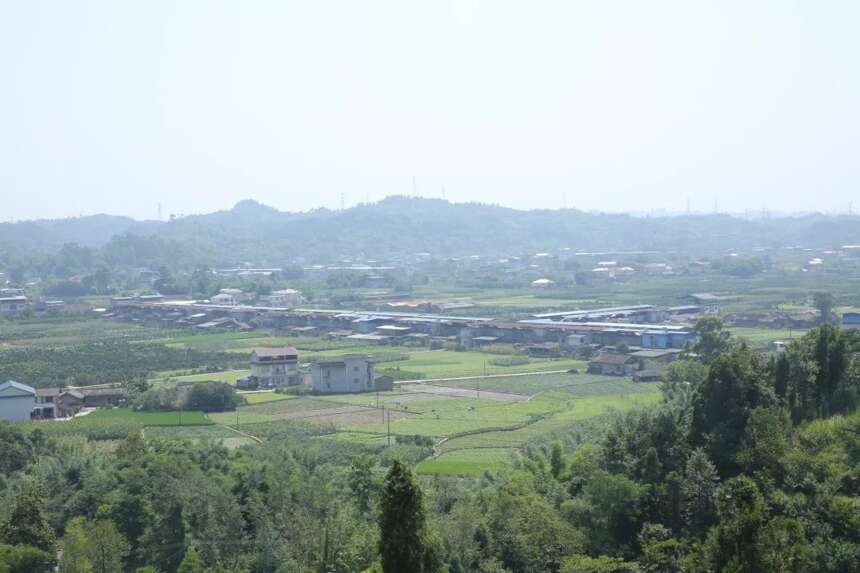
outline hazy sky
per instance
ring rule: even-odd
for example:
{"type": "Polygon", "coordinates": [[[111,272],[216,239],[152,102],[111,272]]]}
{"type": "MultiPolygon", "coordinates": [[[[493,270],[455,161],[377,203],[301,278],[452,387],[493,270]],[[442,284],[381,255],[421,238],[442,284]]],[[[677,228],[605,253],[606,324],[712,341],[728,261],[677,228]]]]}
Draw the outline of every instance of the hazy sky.
{"type": "Polygon", "coordinates": [[[412,191],[412,175],[417,176],[417,194],[458,200],[475,200],[524,208],[568,206],[611,211],[674,209],[714,210],[762,209],[846,211],[851,200],[860,211],[860,34],[860,1],[805,1],[420,0],[66,1],[9,0],[0,4],[0,220],[107,212],[154,219],[159,201],[165,213],[209,212],[249,197],[288,211],[339,205],[342,192],[347,205],[412,191]]]}

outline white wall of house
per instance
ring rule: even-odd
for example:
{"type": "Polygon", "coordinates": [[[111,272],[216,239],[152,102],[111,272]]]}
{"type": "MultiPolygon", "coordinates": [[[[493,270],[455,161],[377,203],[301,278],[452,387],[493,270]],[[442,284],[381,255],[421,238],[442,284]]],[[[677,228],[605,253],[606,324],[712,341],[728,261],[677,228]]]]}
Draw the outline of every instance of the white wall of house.
{"type": "Polygon", "coordinates": [[[334,362],[325,362],[313,364],[311,371],[313,387],[315,392],[323,394],[365,392],[374,390],[374,370],[372,360],[365,357],[354,358],[348,357],[342,361],[334,362]]]}
{"type": "Polygon", "coordinates": [[[24,391],[16,387],[7,385],[4,387],[0,385],[0,420],[13,421],[25,421],[30,420],[31,413],[35,404],[35,391],[24,391]]]}

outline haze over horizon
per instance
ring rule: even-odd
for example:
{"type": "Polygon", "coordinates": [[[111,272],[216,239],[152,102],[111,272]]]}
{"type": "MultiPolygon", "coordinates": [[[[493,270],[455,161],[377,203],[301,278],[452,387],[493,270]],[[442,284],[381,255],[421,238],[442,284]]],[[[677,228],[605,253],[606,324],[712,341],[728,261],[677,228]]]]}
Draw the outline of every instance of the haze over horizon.
{"type": "Polygon", "coordinates": [[[498,204],[522,209],[571,207],[612,212],[708,212],[781,211],[847,212],[860,186],[860,167],[853,156],[860,125],[860,42],[853,31],[860,5],[845,1],[814,5],[797,2],[650,3],[457,1],[349,2],[102,2],[25,2],[7,6],[0,27],[0,75],[9,88],[0,93],[0,192],[2,221],[109,213],[153,220],[159,213],[207,213],[249,198],[285,211],[346,207],[396,194],[498,204]]]}

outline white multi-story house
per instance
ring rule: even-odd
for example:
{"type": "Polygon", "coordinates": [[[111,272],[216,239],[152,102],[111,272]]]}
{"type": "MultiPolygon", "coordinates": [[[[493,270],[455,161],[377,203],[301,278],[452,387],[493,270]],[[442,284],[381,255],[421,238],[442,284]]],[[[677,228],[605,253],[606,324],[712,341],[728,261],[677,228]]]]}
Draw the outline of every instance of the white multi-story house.
{"type": "Polygon", "coordinates": [[[283,289],[279,290],[273,291],[268,295],[261,297],[269,306],[276,307],[294,307],[302,304],[304,301],[301,291],[294,289],[283,289]]]}
{"type": "Polygon", "coordinates": [[[36,390],[29,386],[12,381],[8,381],[0,384],[0,420],[15,421],[23,421],[30,420],[31,416],[36,400],[36,390]]]}
{"type": "Polygon", "coordinates": [[[268,388],[301,385],[301,379],[298,367],[298,351],[291,347],[282,347],[280,348],[257,348],[253,350],[251,358],[251,376],[256,382],[258,387],[264,387],[268,388]]]}
{"type": "Polygon", "coordinates": [[[222,292],[210,298],[210,303],[221,306],[235,306],[239,303],[234,296],[230,294],[222,292]]]}
{"type": "Polygon", "coordinates": [[[210,302],[213,304],[223,306],[235,306],[246,303],[250,299],[250,295],[244,292],[240,289],[232,288],[225,288],[220,290],[218,294],[211,297],[210,302]]]}
{"type": "Polygon", "coordinates": [[[365,392],[374,390],[374,366],[371,357],[367,355],[347,355],[338,360],[330,360],[322,361],[312,364],[311,369],[313,388],[315,393],[324,394],[365,392]]]}

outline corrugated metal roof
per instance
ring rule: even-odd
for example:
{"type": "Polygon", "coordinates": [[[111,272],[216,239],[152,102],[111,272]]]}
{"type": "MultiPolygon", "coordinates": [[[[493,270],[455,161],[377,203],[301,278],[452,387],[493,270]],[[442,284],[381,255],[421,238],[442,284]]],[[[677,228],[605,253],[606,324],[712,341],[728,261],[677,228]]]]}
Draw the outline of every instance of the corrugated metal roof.
{"type": "Polygon", "coordinates": [[[36,391],[34,388],[24,384],[13,381],[8,381],[0,384],[0,392],[11,388],[27,393],[31,394],[34,396],[36,395],[36,391]]]}

